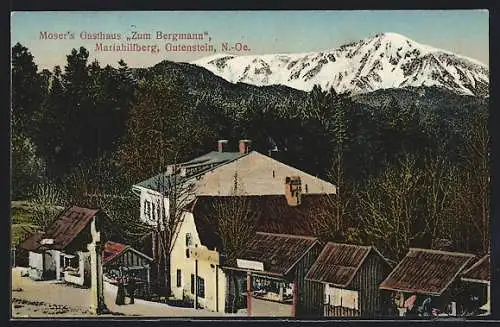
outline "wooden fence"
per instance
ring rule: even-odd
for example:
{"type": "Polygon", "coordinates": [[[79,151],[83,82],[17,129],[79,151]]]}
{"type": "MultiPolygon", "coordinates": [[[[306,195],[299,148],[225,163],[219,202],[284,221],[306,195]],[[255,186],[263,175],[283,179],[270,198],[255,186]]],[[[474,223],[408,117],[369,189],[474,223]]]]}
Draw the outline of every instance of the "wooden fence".
{"type": "Polygon", "coordinates": [[[324,308],[324,316],[327,317],[353,317],[360,316],[360,311],[358,310],[340,306],[333,306],[325,303],[324,308]]]}

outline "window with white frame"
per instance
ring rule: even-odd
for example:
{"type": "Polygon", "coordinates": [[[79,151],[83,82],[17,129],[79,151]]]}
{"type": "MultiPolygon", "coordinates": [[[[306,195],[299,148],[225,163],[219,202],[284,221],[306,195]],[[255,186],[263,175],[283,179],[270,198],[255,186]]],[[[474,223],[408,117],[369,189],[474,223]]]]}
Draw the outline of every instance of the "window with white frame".
{"type": "Polygon", "coordinates": [[[143,213],[146,220],[150,221],[152,220],[151,211],[151,202],[147,200],[144,200],[144,211],[143,213]]]}

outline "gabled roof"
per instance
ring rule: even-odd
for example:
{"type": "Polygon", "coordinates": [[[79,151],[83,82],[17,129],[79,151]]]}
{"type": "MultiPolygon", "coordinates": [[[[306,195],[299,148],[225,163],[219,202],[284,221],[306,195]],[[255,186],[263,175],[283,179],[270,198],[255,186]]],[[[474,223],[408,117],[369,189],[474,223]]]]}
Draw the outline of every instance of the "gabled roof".
{"type": "Polygon", "coordinates": [[[207,196],[230,196],[234,183],[234,176],[237,171],[239,181],[247,195],[283,195],[285,178],[289,176],[299,176],[302,181],[302,189],[304,194],[336,194],[336,187],[328,182],[255,151],[245,154],[237,152],[223,152],[213,151],[205,155],[177,165],[181,170],[186,169],[185,177],[179,171],[175,174],[168,169],[166,171],[134,185],[133,189],[143,188],[159,192],[166,192],[176,175],[178,183],[196,181],[196,195],[207,196]]]}
{"type": "Polygon", "coordinates": [[[418,249],[412,248],[385,280],[381,283],[380,288],[381,289],[438,296],[442,294],[464,269],[475,257],[471,254],[424,249],[418,249]]]}
{"type": "Polygon", "coordinates": [[[257,232],[238,259],[257,261],[262,262],[264,266],[264,273],[282,276],[287,275],[295,266],[305,254],[311,250],[314,245],[318,244],[318,239],[313,237],[267,233],[257,232]]]}
{"type": "MultiPolygon", "coordinates": [[[[194,175],[189,176],[186,178],[182,178],[179,180],[184,180],[193,178],[198,175],[214,169],[220,166],[238,159],[246,155],[239,152],[223,152],[213,151],[206,154],[186,162],[178,164],[179,167],[184,167],[193,171],[194,175]]],[[[134,185],[134,187],[140,187],[156,191],[160,191],[165,185],[169,185],[169,181],[172,181],[174,172],[166,171],[134,185]]]]}
{"type": "Polygon", "coordinates": [[[489,283],[490,281],[491,268],[490,263],[490,254],[483,257],[475,263],[469,268],[463,272],[462,276],[462,280],[467,281],[485,283],[489,283]]]}
{"type": "Polygon", "coordinates": [[[308,280],[331,284],[335,286],[345,288],[349,285],[371,252],[375,253],[384,262],[390,267],[378,250],[371,246],[365,246],[349,244],[344,244],[329,242],[325,246],[317,259],[308,272],[305,278],[308,280]]]}
{"type": "MultiPolygon", "coordinates": [[[[282,234],[302,235],[305,236],[317,235],[320,227],[318,223],[320,218],[318,214],[322,209],[326,203],[328,195],[322,194],[303,194],[300,206],[289,206],[284,195],[242,196],[237,199],[239,205],[244,205],[248,206],[248,210],[255,218],[257,231],[282,234]]],[[[231,201],[235,201],[234,197],[222,196],[198,196],[193,204],[192,212],[194,217],[197,231],[202,244],[212,250],[216,248],[222,250],[222,241],[218,235],[217,214],[216,206],[229,206],[233,205],[231,201]]]]}
{"type": "Polygon", "coordinates": [[[265,155],[255,151],[251,151],[248,155],[218,167],[209,173],[204,175],[197,183],[196,195],[210,196],[231,195],[234,183],[234,177],[236,172],[238,177],[238,182],[242,189],[244,194],[249,195],[282,195],[284,191],[286,177],[297,176],[301,178],[302,190],[302,194],[336,194],[336,188],[333,184],[265,155]]]}
{"type": "Polygon", "coordinates": [[[149,261],[153,261],[154,260],[145,254],[138,251],[127,245],[115,242],[109,241],[105,244],[102,256],[104,257],[102,261],[103,265],[109,264],[128,251],[131,251],[149,261]]]}
{"type": "Polygon", "coordinates": [[[35,252],[43,251],[47,249],[63,250],[78,236],[98,213],[100,209],[92,209],[75,206],[73,206],[61,212],[53,223],[46,229],[44,233],[40,233],[33,235],[23,242],[20,247],[27,250],[35,252]],[[54,243],[44,245],[40,243],[44,239],[52,239],[54,243]]]}

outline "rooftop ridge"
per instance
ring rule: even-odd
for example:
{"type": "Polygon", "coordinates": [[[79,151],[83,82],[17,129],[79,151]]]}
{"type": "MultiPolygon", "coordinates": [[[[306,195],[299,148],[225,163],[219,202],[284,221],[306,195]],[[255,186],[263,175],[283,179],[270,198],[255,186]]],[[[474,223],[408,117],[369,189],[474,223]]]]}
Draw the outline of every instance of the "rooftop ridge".
{"type": "Polygon", "coordinates": [[[475,257],[475,255],[474,254],[459,252],[448,251],[432,249],[420,248],[409,248],[409,252],[424,252],[440,254],[447,255],[459,256],[470,257],[475,257]]]}
{"type": "Polygon", "coordinates": [[[262,232],[258,231],[260,232],[256,232],[256,234],[263,235],[275,236],[279,237],[288,238],[295,238],[311,240],[318,240],[318,238],[313,236],[307,236],[288,234],[282,234],[276,233],[262,232]]]}

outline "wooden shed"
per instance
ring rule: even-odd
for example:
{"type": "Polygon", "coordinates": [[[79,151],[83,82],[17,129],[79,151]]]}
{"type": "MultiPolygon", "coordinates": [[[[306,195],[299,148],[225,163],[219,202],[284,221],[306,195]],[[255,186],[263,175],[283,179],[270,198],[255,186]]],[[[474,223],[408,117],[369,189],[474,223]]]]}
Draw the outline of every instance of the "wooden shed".
{"type": "Polygon", "coordinates": [[[464,283],[464,286],[468,295],[467,299],[470,300],[466,304],[467,313],[475,315],[478,314],[486,314],[490,313],[490,283],[491,275],[490,254],[483,257],[462,273],[461,279],[464,283]]]}
{"type": "Polygon", "coordinates": [[[103,255],[103,273],[107,280],[112,283],[116,283],[121,279],[125,281],[124,285],[129,278],[134,278],[137,286],[136,297],[141,298],[149,298],[150,292],[151,277],[150,276],[151,266],[153,259],[129,246],[120,243],[108,241],[104,246],[103,255]]]}
{"type": "Polygon", "coordinates": [[[449,315],[454,316],[462,312],[462,293],[460,275],[464,270],[471,263],[475,256],[471,254],[436,250],[411,248],[407,254],[384,281],[380,285],[380,289],[391,292],[400,315],[449,315]]]}
{"type": "Polygon", "coordinates": [[[318,283],[324,288],[324,316],[357,316],[372,317],[385,315],[389,314],[389,298],[380,292],[378,287],[391,271],[391,266],[375,247],[335,243],[329,242],[323,249],[318,258],[307,273],[306,280],[318,283]]]}
{"type": "MultiPolygon", "coordinates": [[[[322,313],[322,304],[323,290],[322,285],[306,280],[305,275],[321,251],[321,246],[317,238],[304,236],[277,234],[258,232],[249,243],[246,249],[237,260],[236,266],[224,267],[224,269],[246,275],[247,280],[245,293],[246,297],[246,307],[249,316],[275,315],[276,311],[270,309],[274,302],[282,302],[281,308],[276,306],[276,310],[280,310],[284,316],[301,317],[319,317],[322,313]],[[261,287],[255,288],[257,279],[261,281],[270,280],[277,282],[280,290],[272,292],[261,287]],[[287,286],[291,287],[291,304],[286,304],[284,300],[287,286]],[[276,293],[282,299],[273,299],[270,293],[276,293]],[[269,306],[264,302],[269,300],[269,306]]],[[[233,282],[233,278],[228,278],[229,283],[233,282]]],[[[230,285],[227,289],[235,289],[230,285]]]]}

